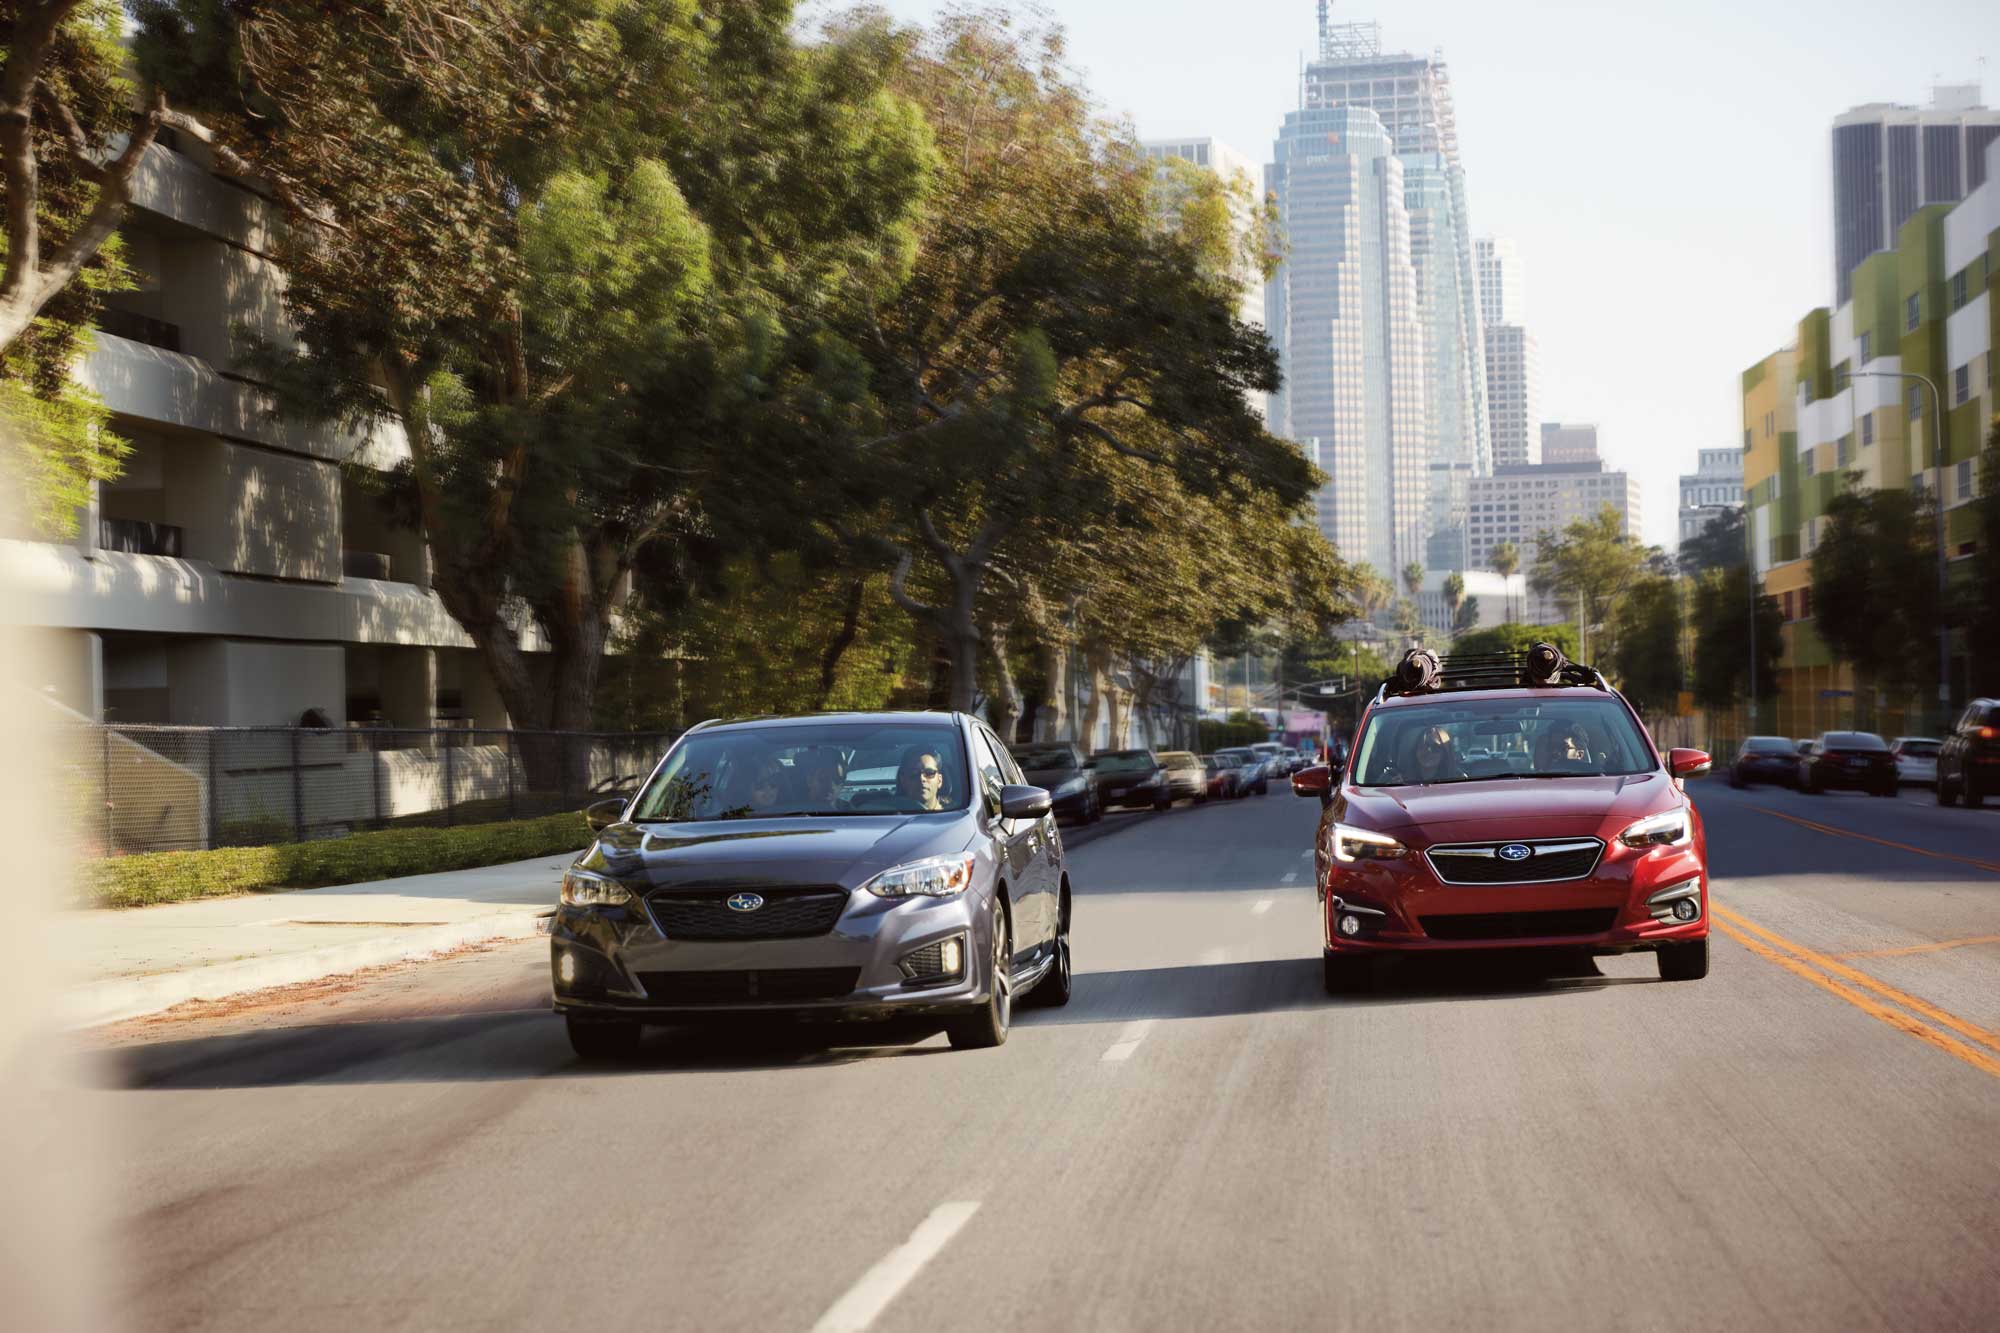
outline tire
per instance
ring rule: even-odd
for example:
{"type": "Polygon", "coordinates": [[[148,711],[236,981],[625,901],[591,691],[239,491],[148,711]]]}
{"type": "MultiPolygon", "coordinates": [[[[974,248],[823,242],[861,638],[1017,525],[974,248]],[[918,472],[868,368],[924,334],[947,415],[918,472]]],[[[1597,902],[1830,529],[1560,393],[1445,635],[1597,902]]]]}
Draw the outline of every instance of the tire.
{"type": "Polygon", "coordinates": [[[594,1020],[571,1014],[565,1016],[568,1038],[576,1055],[584,1060],[594,1062],[611,1062],[628,1058],[637,1051],[642,1033],[641,1025],[636,1022],[617,1020],[594,1020]]]}
{"type": "Polygon", "coordinates": [[[1174,798],[1170,795],[1165,795],[1155,800],[1153,808],[1156,812],[1164,812],[1170,810],[1174,803],[1174,798]]]}
{"type": "Polygon", "coordinates": [[[1806,794],[1816,796],[1822,794],[1823,788],[1816,779],[1807,778],[1802,787],[1802,791],[1806,794]]]}
{"type": "Polygon", "coordinates": [[[1093,792],[1088,800],[1084,823],[1089,824],[1094,824],[1100,821],[1103,815],[1101,799],[1093,792]]]}
{"type": "Polygon", "coordinates": [[[1982,787],[1974,783],[1968,774],[1963,784],[1963,801],[1966,806],[1973,809],[1982,809],[1986,794],[1982,787]]]}
{"type": "Polygon", "coordinates": [[[1070,943],[1070,897],[1066,887],[1062,892],[1059,908],[1059,928],[1055,943],[1056,961],[1054,965],[1025,999],[1027,1003],[1044,1008],[1058,1008],[1068,1005],[1072,992],[1071,950],[1070,943]]]}
{"type": "Polygon", "coordinates": [[[1707,976],[1709,969],[1709,941],[1705,938],[1697,942],[1659,946],[1656,952],[1659,975],[1663,981],[1688,981],[1701,979],[1707,976]]]}
{"type": "Polygon", "coordinates": [[[1938,805],[1948,807],[1955,805],[1958,799],[1957,790],[1940,775],[1935,785],[1935,797],[1938,805]]]}
{"type": "Polygon", "coordinates": [[[1010,1028],[1012,1007],[1011,952],[1011,929],[1009,915],[1003,904],[995,902],[992,960],[993,978],[988,1001],[974,1012],[948,1021],[946,1025],[948,1040],[953,1048],[963,1050],[993,1048],[1005,1043],[1010,1028]]]}
{"type": "Polygon", "coordinates": [[[1373,960],[1366,957],[1356,957],[1323,952],[1323,985],[1327,994],[1337,996],[1365,993],[1369,989],[1372,978],[1371,965],[1373,960]]]}
{"type": "Polygon", "coordinates": [[[1738,790],[1742,790],[1746,789],[1748,785],[1746,781],[1734,771],[1732,770],[1730,774],[1728,785],[1733,789],[1738,790]]]}

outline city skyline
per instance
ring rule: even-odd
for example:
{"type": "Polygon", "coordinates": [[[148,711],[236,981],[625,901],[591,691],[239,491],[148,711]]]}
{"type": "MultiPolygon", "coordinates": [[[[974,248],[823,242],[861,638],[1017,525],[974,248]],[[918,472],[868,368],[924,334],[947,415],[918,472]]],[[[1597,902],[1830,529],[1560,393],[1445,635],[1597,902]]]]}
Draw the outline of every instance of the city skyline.
{"type": "MultiPolygon", "coordinates": [[[[1653,495],[1673,494],[1699,451],[1741,439],[1739,373],[1796,325],[1798,310],[1833,302],[1829,128],[1840,113],[1873,102],[1924,103],[1933,84],[1983,79],[1988,105],[2000,97],[2000,75],[1978,61],[2000,55],[2000,13],[1965,0],[1910,4],[1885,24],[1876,8],[1833,0],[1803,28],[1792,10],[1695,0],[1670,14],[1597,9],[1508,9],[1442,0],[1418,7],[1337,6],[1335,20],[1381,20],[1385,47],[1425,53],[1442,46],[1451,63],[1462,153],[1470,168],[1469,221],[1476,234],[1512,236],[1534,277],[1533,322],[1544,368],[1543,414],[1600,424],[1608,467],[1628,468],[1653,495]],[[1814,71],[1807,90],[1771,75],[1776,52],[1788,68],[1814,71]]],[[[1069,53],[1109,115],[1127,117],[1147,139],[1210,135],[1250,152],[1264,151],[1284,112],[1298,106],[1300,65],[1316,44],[1314,7],[1305,0],[1241,0],[1220,24],[1212,6],[1188,0],[1156,0],[1141,24],[1113,0],[1058,0],[1049,13],[1067,29],[1069,53]]],[[[1657,504],[1646,513],[1645,540],[1671,548],[1677,531],[1673,510],[1657,504]]],[[[898,18],[929,20],[937,0],[887,0],[898,18]]]]}

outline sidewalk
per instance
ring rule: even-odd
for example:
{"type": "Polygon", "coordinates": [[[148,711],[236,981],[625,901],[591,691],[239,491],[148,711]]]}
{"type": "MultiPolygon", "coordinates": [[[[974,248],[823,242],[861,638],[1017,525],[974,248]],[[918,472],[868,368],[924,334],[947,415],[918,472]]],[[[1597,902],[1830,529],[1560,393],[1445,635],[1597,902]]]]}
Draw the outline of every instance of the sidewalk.
{"type": "Polygon", "coordinates": [[[58,934],[62,964],[76,981],[64,1009],[67,1021],[81,1027],[160,1011],[191,999],[213,999],[257,989],[301,983],[362,968],[415,959],[480,941],[535,935],[538,915],[554,908],[562,871],[571,853],[500,865],[329,888],[297,890],[122,910],[86,909],[67,918],[58,934]]]}

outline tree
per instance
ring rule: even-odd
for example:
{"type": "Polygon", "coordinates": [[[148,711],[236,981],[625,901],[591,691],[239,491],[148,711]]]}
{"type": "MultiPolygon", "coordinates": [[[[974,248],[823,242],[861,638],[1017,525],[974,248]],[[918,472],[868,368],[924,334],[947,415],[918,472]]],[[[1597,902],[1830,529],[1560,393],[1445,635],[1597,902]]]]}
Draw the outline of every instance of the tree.
{"type": "Polygon", "coordinates": [[[1979,534],[1968,599],[1960,617],[1965,626],[1966,644],[1970,657],[1973,693],[1985,696],[2000,695],[2000,418],[1996,418],[1989,430],[1979,464],[1979,498],[1976,503],[1979,534]]]}
{"type": "Polygon", "coordinates": [[[1569,658],[1575,659],[1579,652],[1575,628],[1565,624],[1542,626],[1508,622],[1476,629],[1458,638],[1454,645],[1455,652],[1462,654],[1525,653],[1536,644],[1546,642],[1555,645],[1569,658]]]}
{"type": "Polygon", "coordinates": [[[266,348],[263,363],[296,409],[401,427],[410,453],[385,497],[426,538],[438,597],[473,638],[517,727],[587,727],[610,626],[628,576],[649,547],[697,532],[754,480],[741,469],[745,441],[851,405],[858,366],[815,336],[833,313],[867,304],[907,272],[911,233],[933,160],[919,112],[884,86],[902,47],[883,23],[859,24],[815,44],[795,40],[783,0],[698,11],[675,0],[638,0],[609,10],[588,0],[458,0],[431,6],[318,5],[286,0],[229,10],[198,5],[231,40],[224,60],[156,13],[140,53],[219,108],[249,107],[232,127],[259,176],[277,183],[288,223],[278,248],[300,352],[266,348]],[[549,642],[546,670],[520,651],[527,621],[549,642]]]}
{"type": "Polygon", "coordinates": [[[1605,672],[1616,680],[1619,688],[1644,715],[1668,714],[1675,708],[1682,685],[1680,638],[1682,622],[1679,583],[1672,577],[1650,572],[1640,574],[1618,603],[1613,617],[1617,625],[1611,657],[1603,658],[1605,672]]]}
{"type": "Polygon", "coordinates": [[[1934,646],[1941,609],[1938,597],[1933,515],[1928,498],[1900,488],[1862,492],[1852,485],[1827,503],[1825,532],[1812,555],[1812,614],[1820,637],[1836,655],[1848,661],[1861,679],[1881,688],[1907,693],[1935,680],[1934,646]]]}
{"type": "Polygon", "coordinates": [[[1727,568],[1706,570],[1694,577],[1690,613],[1693,666],[1692,690],[1697,704],[1708,709],[1726,709],[1747,697],[1751,672],[1750,645],[1753,637],[1756,649],[1755,677],[1760,701],[1778,696],[1777,670],[1783,651],[1783,612],[1776,599],[1762,594],[1752,609],[1748,566],[1741,562],[1727,568]],[[1749,621],[1755,616],[1754,635],[1749,621]]]}
{"type": "Polygon", "coordinates": [[[1370,564],[1362,563],[1354,567],[1352,597],[1362,617],[1372,620],[1396,601],[1394,585],[1370,564]]]}
{"type": "MultiPolygon", "coordinates": [[[[1520,551],[1513,541],[1504,541],[1494,547],[1490,558],[1493,569],[1506,579],[1510,579],[1520,568],[1520,551]]],[[[1509,614],[1511,620],[1513,613],[1513,609],[1510,605],[1509,614]]]]}
{"type": "Polygon", "coordinates": [[[1744,511],[1740,507],[1731,509],[1712,518],[1697,536],[1682,544],[1678,556],[1678,566],[1682,573],[1691,576],[1713,569],[1726,569],[1743,562],[1746,557],[1747,532],[1744,511]]]}
{"type": "Polygon", "coordinates": [[[1461,635],[1470,631],[1477,626],[1479,615],[1478,598],[1469,596],[1460,605],[1454,614],[1452,627],[1454,635],[1461,635]]]}
{"type": "Polygon", "coordinates": [[[1425,570],[1420,563],[1413,561],[1403,566],[1401,573],[1402,585],[1406,596],[1412,599],[1416,598],[1421,590],[1425,570]]]}
{"type": "Polygon", "coordinates": [[[1465,583],[1462,573],[1458,571],[1452,571],[1444,580],[1442,586],[1442,594],[1448,613],[1448,620],[1455,634],[1460,627],[1459,622],[1460,611],[1465,602],[1465,583]]]}
{"type": "Polygon", "coordinates": [[[1606,503],[1595,517],[1574,520],[1559,534],[1544,531],[1536,536],[1537,555],[1530,583],[1539,594],[1555,597],[1560,605],[1579,608],[1582,620],[1579,633],[1586,635],[1593,655],[1607,661],[1615,659],[1618,628],[1611,614],[1618,600],[1658,555],[1624,534],[1622,520],[1615,508],[1606,503]]]}

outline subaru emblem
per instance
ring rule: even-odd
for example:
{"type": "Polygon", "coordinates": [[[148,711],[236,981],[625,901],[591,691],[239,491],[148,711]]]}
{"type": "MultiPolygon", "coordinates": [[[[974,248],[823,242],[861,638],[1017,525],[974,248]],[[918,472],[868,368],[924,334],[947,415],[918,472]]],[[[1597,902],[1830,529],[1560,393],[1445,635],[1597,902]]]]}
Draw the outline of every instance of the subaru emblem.
{"type": "Polygon", "coordinates": [[[1497,849],[1498,858],[1511,862],[1519,862],[1527,859],[1533,855],[1533,849],[1525,844],[1506,844],[1497,849]]]}
{"type": "Polygon", "coordinates": [[[760,909],[765,903],[763,896],[750,892],[738,892],[727,899],[726,904],[731,910],[739,912],[752,912],[760,909]]]}

